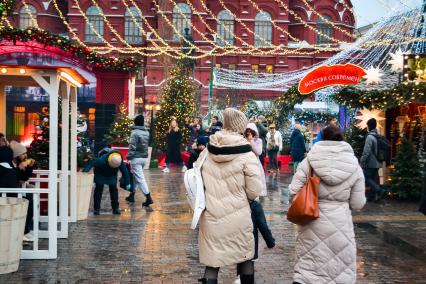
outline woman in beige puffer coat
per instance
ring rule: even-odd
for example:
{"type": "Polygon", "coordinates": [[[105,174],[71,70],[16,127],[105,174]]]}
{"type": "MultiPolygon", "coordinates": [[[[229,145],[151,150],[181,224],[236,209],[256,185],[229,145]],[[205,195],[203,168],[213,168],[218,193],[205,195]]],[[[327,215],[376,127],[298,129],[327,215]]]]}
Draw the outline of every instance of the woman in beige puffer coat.
{"type": "Polygon", "coordinates": [[[339,129],[333,126],[328,126],[323,131],[324,141],[316,143],[305,159],[301,163],[289,187],[291,196],[296,194],[303,186],[309,173],[309,164],[313,169],[313,173],[321,179],[319,187],[319,200],[320,218],[304,226],[298,226],[298,233],[296,247],[296,260],[293,283],[310,284],[334,283],[343,284],[349,284],[356,283],[356,247],[351,210],[360,210],[366,202],[364,176],[352,149],[350,145],[344,141],[339,129]]]}
{"type": "Polygon", "coordinates": [[[250,145],[243,135],[247,125],[247,120],[244,114],[238,110],[227,108],[224,112],[224,123],[223,130],[215,133],[210,138],[207,150],[202,152],[197,162],[201,160],[203,155],[208,155],[201,169],[205,190],[206,208],[200,219],[199,238],[198,236],[200,262],[207,266],[204,278],[198,280],[203,283],[217,283],[219,268],[227,265],[238,264],[240,274],[241,283],[254,283],[254,269],[251,260],[254,255],[254,245],[253,228],[249,200],[254,200],[263,191],[262,173],[259,169],[259,161],[253,152],[250,145]]]}

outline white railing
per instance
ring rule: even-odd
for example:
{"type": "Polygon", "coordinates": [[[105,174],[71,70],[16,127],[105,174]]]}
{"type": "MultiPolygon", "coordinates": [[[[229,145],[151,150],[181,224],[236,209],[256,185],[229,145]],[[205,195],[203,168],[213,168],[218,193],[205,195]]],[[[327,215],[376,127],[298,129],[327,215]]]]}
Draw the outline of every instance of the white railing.
{"type": "MultiPolygon", "coordinates": [[[[70,172],[68,171],[65,177],[62,176],[62,171],[58,170],[58,194],[57,194],[59,202],[59,214],[57,220],[60,224],[60,228],[58,231],[58,238],[68,238],[68,224],[72,219],[69,213],[69,208],[76,205],[76,200],[72,198],[76,195],[68,194],[68,189],[72,189],[70,187],[64,188],[62,187],[63,179],[68,183],[69,183],[70,172]]],[[[34,170],[33,173],[35,177],[31,177],[27,183],[32,185],[37,188],[41,188],[41,183],[46,183],[49,179],[49,170],[34,170]]],[[[47,216],[40,216],[40,222],[47,222],[47,216]]],[[[41,201],[47,201],[47,199],[42,198],[41,201]]]]}
{"type": "Polygon", "coordinates": [[[34,241],[32,245],[32,249],[28,248],[22,250],[21,255],[21,259],[52,259],[57,257],[57,238],[68,238],[68,225],[70,220],[69,211],[70,206],[76,206],[76,200],[70,200],[74,195],[69,193],[72,187],[69,187],[70,174],[69,170],[64,176],[61,171],[57,171],[57,186],[49,186],[50,176],[50,171],[46,170],[33,170],[34,177],[30,178],[27,182],[23,184],[22,188],[0,188],[0,194],[4,197],[9,193],[17,194],[19,198],[27,194],[33,194],[33,231],[34,241]],[[40,216],[40,205],[42,201],[49,202],[47,216],[40,216]],[[40,239],[48,239],[48,249],[40,250],[39,247],[40,239]],[[47,230],[40,230],[40,223],[47,223],[47,230]],[[41,196],[41,194],[47,194],[47,198],[41,196]],[[46,188],[42,188],[45,184],[47,184],[46,188]],[[49,190],[53,187],[53,191],[49,190]]]}
{"type": "Polygon", "coordinates": [[[22,198],[26,194],[33,194],[33,223],[34,221],[33,230],[34,241],[31,249],[23,249],[21,252],[21,259],[52,259],[56,258],[57,252],[56,239],[57,241],[57,232],[56,228],[52,224],[56,225],[57,221],[56,222],[57,217],[56,214],[48,213],[47,219],[48,221],[48,231],[40,230],[39,226],[40,218],[40,194],[44,193],[48,194],[50,190],[39,188],[0,188],[0,193],[2,197],[6,197],[6,194],[10,193],[18,195],[18,198],[22,198]],[[46,238],[48,239],[48,250],[39,250],[39,239],[46,238]]]}

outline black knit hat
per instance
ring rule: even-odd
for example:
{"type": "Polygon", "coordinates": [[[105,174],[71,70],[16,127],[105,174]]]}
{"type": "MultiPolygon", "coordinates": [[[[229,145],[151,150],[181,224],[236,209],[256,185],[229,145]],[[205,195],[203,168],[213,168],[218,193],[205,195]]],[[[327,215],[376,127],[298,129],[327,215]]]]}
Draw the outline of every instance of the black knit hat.
{"type": "Polygon", "coordinates": [[[13,159],[13,152],[9,147],[5,146],[1,147],[0,148],[0,163],[7,163],[11,164],[13,159]]]}
{"type": "Polygon", "coordinates": [[[135,126],[144,126],[144,117],[143,115],[139,115],[135,117],[134,122],[135,126]]]}

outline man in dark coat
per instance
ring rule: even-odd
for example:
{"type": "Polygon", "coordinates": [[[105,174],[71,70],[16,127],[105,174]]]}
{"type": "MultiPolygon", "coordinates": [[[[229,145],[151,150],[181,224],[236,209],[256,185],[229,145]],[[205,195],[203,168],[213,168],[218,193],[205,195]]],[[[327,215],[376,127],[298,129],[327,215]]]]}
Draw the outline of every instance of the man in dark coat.
{"type": "Polygon", "coordinates": [[[378,145],[376,135],[378,135],[377,128],[377,123],[376,119],[372,118],[367,121],[367,125],[369,132],[367,135],[362,155],[360,159],[360,164],[363,169],[366,183],[370,186],[370,191],[367,200],[376,202],[383,198],[384,190],[379,186],[377,182],[379,175],[379,169],[381,165],[376,156],[378,152],[378,145]]]}
{"type": "Polygon", "coordinates": [[[14,168],[12,163],[13,157],[13,152],[9,147],[5,146],[1,146],[0,149],[0,188],[19,188],[20,186],[18,178],[17,172],[14,168]]]}
{"type": "Polygon", "coordinates": [[[119,207],[118,199],[117,178],[118,170],[120,170],[125,179],[126,189],[131,189],[130,180],[128,172],[121,155],[118,151],[111,150],[100,157],[89,162],[83,170],[83,172],[89,172],[92,167],[94,167],[94,181],[96,185],[95,189],[94,198],[94,215],[100,215],[100,204],[101,202],[103,189],[105,184],[109,185],[109,190],[110,192],[111,204],[114,215],[121,215],[119,207]]]}
{"type": "Polygon", "coordinates": [[[304,159],[306,151],[305,142],[304,136],[303,135],[300,130],[302,126],[298,123],[295,124],[295,129],[294,129],[290,139],[290,150],[292,158],[294,170],[295,173],[296,171],[298,166],[300,162],[304,159]]]}

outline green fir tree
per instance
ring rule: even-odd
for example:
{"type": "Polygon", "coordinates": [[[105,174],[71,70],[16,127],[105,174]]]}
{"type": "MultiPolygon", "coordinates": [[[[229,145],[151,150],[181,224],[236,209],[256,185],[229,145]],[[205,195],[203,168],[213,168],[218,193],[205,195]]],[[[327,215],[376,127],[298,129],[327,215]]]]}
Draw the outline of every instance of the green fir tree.
{"type": "Polygon", "coordinates": [[[157,145],[160,149],[164,149],[166,144],[166,138],[171,120],[172,117],[175,117],[182,132],[183,139],[182,140],[182,147],[186,143],[189,137],[189,131],[185,126],[185,119],[194,117],[196,114],[195,104],[196,86],[193,80],[189,76],[190,69],[179,60],[172,69],[169,77],[162,91],[161,110],[157,112],[157,117],[155,123],[155,140],[157,145]]]}
{"type": "Polygon", "coordinates": [[[349,143],[352,147],[357,158],[360,159],[362,155],[365,142],[366,134],[367,136],[368,132],[366,129],[362,129],[353,124],[350,127],[345,130],[344,135],[345,141],[349,143]]]}
{"type": "Polygon", "coordinates": [[[77,119],[77,167],[79,168],[83,168],[90,160],[94,158],[94,155],[90,146],[90,142],[89,138],[87,134],[87,121],[79,112],[77,119]]]}
{"type": "Polygon", "coordinates": [[[391,191],[395,194],[398,199],[405,200],[419,200],[422,193],[422,177],[419,159],[414,146],[412,142],[407,139],[403,139],[401,144],[399,146],[397,154],[394,159],[394,170],[391,175],[392,179],[390,183],[391,191]]]}
{"type": "Polygon", "coordinates": [[[119,108],[119,112],[115,115],[114,120],[110,127],[110,128],[104,137],[106,144],[110,146],[113,145],[124,146],[128,146],[131,132],[133,124],[133,120],[128,115],[127,107],[122,103],[119,108]]]}
{"type": "Polygon", "coordinates": [[[33,133],[33,140],[30,145],[28,152],[29,157],[36,161],[36,167],[42,169],[48,169],[49,165],[49,115],[44,113],[39,113],[39,119],[37,124],[35,125],[36,129],[35,133],[33,133]]]}

